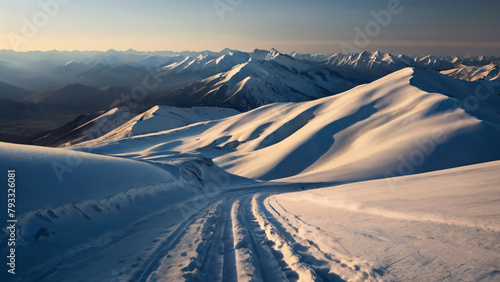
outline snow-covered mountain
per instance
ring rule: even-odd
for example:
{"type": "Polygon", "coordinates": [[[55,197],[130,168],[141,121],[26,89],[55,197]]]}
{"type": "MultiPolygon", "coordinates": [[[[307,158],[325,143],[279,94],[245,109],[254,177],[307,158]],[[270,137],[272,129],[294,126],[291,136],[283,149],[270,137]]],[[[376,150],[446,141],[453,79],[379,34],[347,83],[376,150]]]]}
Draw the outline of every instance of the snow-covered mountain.
{"type": "Polygon", "coordinates": [[[293,52],[289,54],[292,57],[296,59],[308,61],[321,62],[327,61],[328,59],[334,55],[335,54],[323,54],[311,53],[313,54],[307,53],[301,53],[293,52]]]}
{"type": "Polygon", "coordinates": [[[81,144],[90,147],[97,152],[118,154],[122,156],[140,156],[150,158],[163,158],[155,148],[176,152],[198,152],[213,159],[220,166],[230,172],[245,177],[264,180],[311,181],[348,181],[377,178],[403,174],[429,171],[499,159],[500,151],[497,145],[500,140],[500,97],[492,94],[485,100],[480,102],[478,109],[470,110],[461,103],[474,93],[478,83],[455,80],[431,70],[406,68],[369,84],[363,85],[341,94],[303,103],[281,103],[264,106],[252,111],[217,121],[199,123],[167,131],[106,143],[92,141],[81,144]]]}
{"type": "Polygon", "coordinates": [[[470,81],[482,80],[493,81],[500,81],[500,66],[494,63],[479,67],[473,66],[465,66],[444,71],[440,72],[442,73],[455,78],[458,79],[470,81]]]}
{"type": "Polygon", "coordinates": [[[334,54],[327,60],[326,64],[337,67],[355,70],[362,75],[370,76],[367,80],[373,80],[384,76],[393,72],[404,68],[410,66],[410,58],[406,57],[397,57],[387,53],[382,53],[377,51],[372,53],[367,52],[363,52],[355,54],[334,54]]]}
{"type": "MultiPolygon", "coordinates": [[[[219,73],[178,89],[156,97],[152,100],[158,104],[167,103],[185,107],[199,105],[231,107],[242,111],[246,111],[264,105],[275,102],[291,102],[311,100],[335,94],[351,88],[356,85],[338,73],[317,63],[297,60],[287,55],[282,54],[274,49],[268,50],[256,50],[247,58],[243,56],[240,58],[248,60],[234,66],[228,71],[219,73]]],[[[194,60],[177,65],[170,70],[181,69],[199,68],[198,61],[194,60]]],[[[215,61],[213,64],[222,63],[226,54],[215,61]]]]}
{"type": "MultiPolygon", "coordinates": [[[[237,64],[247,60],[251,53],[228,49],[217,52],[209,51],[193,52],[195,51],[173,52],[169,51],[141,52],[133,50],[122,51],[110,50],[104,52],[92,51],[81,52],[77,51],[17,52],[9,50],[0,50],[0,76],[3,82],[32,91],[41,91],[47,88],[73,83],[80,83],[98,87],[109,86],[134,86],[142,83],[142,78],[150,72],[147,70],[158,70],[163,68],[171,74],[190,70],[191,74],[203,71],[204,77],[197,76],[189,79],[189,83],[229,70],[237,64]],[[107,83],[99,74],[100,73],[111,80],[107,83]],[[115,79],[119,74],[125,77],[122,81],[115,79]]],[[[398,58],[411,67],[427,67],[439,70],[447,69],[459,64],[467,66],[481,66],[500,61],[500,57],[470,56],[419,56],[391,55],[391,57],[398,58]]],[[[337,61],[343,61],[347,64],[353,64],[359,54],[312,54],[292,52],[290,56],[299,60],[320,63],[328,60],[337,61]],[[331,60],[338,56],[338,60],[331,60]]],[[[166,80],[164,87],[176,80],[166,80]]],[[[381,59],[388,53],[374,52],[381,54],[381,59]]],[[[176,75],[176,79],[187,80],[176,75]]]]}
{"type": "Polygon", "coordinates": [[[211,52],[203,52],[197,55],[191,56],[178,56],[176,62],[166,64],[159,68],[162,72],[172,73],[191,72],[202,71],[210,75],[228,71],[236,65],[246,62],[250,58],[250,54],[235,50],[225,49],[222,51],[217,53],[211,52]]]}
{"type": "Polygon", "coordinates": [[[364,52],[352,54],[334,54],[329,58],[327,60],[325,64],[354,71],[357,73],[350,75],[365,77],[366,81],[371,81],[407,67],[414,67],[438,70],[450,69],[454,67],[454,64],[442,57],[429,55],[427,56],[415,56],[411,57],[404,55],[393,55],[389,53],[385,53],[378,51],[371,53],[364,51],[364,52]]]}

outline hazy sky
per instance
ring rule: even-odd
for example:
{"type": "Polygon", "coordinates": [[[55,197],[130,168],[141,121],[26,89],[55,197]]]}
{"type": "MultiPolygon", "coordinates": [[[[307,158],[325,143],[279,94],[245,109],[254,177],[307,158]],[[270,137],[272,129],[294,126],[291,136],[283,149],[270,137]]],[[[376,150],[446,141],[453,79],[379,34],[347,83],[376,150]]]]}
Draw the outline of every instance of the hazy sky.
{"type": "Polygon", "coordinates": [[[402,0],[388,22],[376,22],[372,13],[384,10],[388,11],[388,3],[395,0],[168,0],[0,0],[0,49],[37,50],[105,50],[110,49],[125,50],[131,48],[144,51],[151,50],[212,50],[217,51],[226,47],[249,51],[256,48],[267,49],[274,47],[282,52],[292,51],[326,53],[339,52],[343,43],[369,51],[377,50],[409,54],[445,54],[500,55],[500,0],[402,0]],[[361,44],[355,45],[354,39],[360,39],[361,44]],[[45,9],[40,3],[47,3],[45,9]]]}

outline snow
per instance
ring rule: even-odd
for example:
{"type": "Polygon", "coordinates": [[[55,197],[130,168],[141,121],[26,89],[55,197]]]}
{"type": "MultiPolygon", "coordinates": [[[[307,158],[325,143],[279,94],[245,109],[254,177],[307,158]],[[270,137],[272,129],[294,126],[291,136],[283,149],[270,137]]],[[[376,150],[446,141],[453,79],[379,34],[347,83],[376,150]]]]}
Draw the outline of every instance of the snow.
{"type": "Polygon", "coordinates": [[[272,225],[266,217],[264,213],[259,207],[257,200],[260,195],[255,195],[252,199],[252,210],[253,214],[256,218],[259,225],[261,229],[265,231],[266,235],[269,240],[275,244],[273,248],[279,251],[283,254],[283,259],[293,272],[294,271],[302,279],[309,281],[315,281],[320,278],[306,265],[301,262],[301,257],[295,252],[294,247],[291,243],[286,240],[286,239],[274,225],[272,225]]]}
{"type": "Polygon", "coordinates": [[[96,139],[114,130],[135,116],[135,114],[116,108],[114,108],[91,121],[75,129],[69,133],[71,141],[64,144],[65,146],[72,145],[89,140],[96,139]],[[77,136],[72,136],[76,133],[77,136]]]}
{"type": "Polygon", "coordinates": [[[161,169],[152,165],[130,160],[61,149],[53,149],[49,148],[2,143],[0,152],[3,165],[9,164],[12,169],[19,169],[20,176],[26,171],[25,176],[20,180],[25,188],[20,190],[31,196],[19,203],[17,211],[22,213],[32,209],[48,208],[52,205],[60,205],[67,202],[82,201],[98,198],[105,198],[114,194],[134,187],[158,184],[172,180],[175,176],[167,169],[161,169]],[[115,176],[124,173],[134,180],[119,178],[115,176]],[[28,177],[28,173],[36,173],[36,177],[28,177]],[[87,175],[93,175],[92,179],[88,179],[87,175]],[[36,189],[42,185],[44,189],[36,189]],[[85,182],[80,179],[87,179],[85,182]]]}
{"type": "MultiPolygon", "coordinates": [[[[157,214],[168,213],[163,216],[176,223],[196,212],[207,198],[214,197],[226,190],[251,184],[253,182],[229,175],[200,156],[177,156],[175,162],[141,161],[62,149],[0,143],[0,166],[2,170],[15,169],[17,174],[16,207],[17,230],[16,255],[22,258],[17,263],[18,268],[23,270],[19,277],[37,277],[65,261],[79,260],[78,256],[87,253],[88,257],[84,261],[94,256],[91,250],[98,247],[108,247],[128,229],[132,229],[146,221],[154,221],[157,214]],[[40,256],[41,252],[51,254],[46,256],[40,256]]],[[[2,229],[1,245],[6,247],[6,229],[2,229]]],[[[134,249],[129,245],[132,251],[126,255],[133,257],[140,250],[134,249]]],[[[1,202],[7,202],[7,193],[3,193],[0,197],[1,202]]],[[[70,262],[66,267],[75,272],[70,262]]],[[[52,274],[66,276],[63,271],[52,274]]],[[[48,280],[62,280],[61,277],[48,280]]],[[[137,236],[139,229],[133,236],[137,236]]]]}
{"type": "MultiPolygon", "coordinates": [[[[255,57],[205,81],[211,88],[208,95],[227,85],[229,98],[244,96],[250,87],[276,96],[269,100],[287,100],[302,95],[312,84],[320,90],[311,94],[308,102],[275,103],[242,113],[230,109],[206,107],[186,108],[156,106],[136,117],[115,108],[77,129],[94,139],[62,149],[0,143],[0,169],[17,169],[17,231],[18,280],[55,281],[82,281],[91,278],[108,281],[279,281],[482,280],[498,280],[499,266],[500,166],[500,99],[496,83],[460,81],[431,70],[405,68],[375,81],[336,95],[323,97],[322,85],[332,85],[333,77],[325,79],[311,69],[311,64],[271,50],[253,52],[255,57]],[[472,108],[466,105],[472,94],[481,100],[472,108]],[[294,69],[303,80],[283,76],[294,69]],[[491,95],[477,95],[480,86],[491,95]]],[[[217,54],[199,54],[169,69],[179,71],[224,64],[231,49],[217,54]]],[[[390,65],[404,58],[376,52],[357,54],[375,65],[382,61],[390,65]]],[[[426,57],[418,60],[438,62],[440,57],[426,57]]],[[[7,236],[1,236],[0,245],[5,246],[7,236]]],[[[2,193],[0,201],[6,202],[7,194],[2,193]]]]}
{"type": "Polygon", "coordinates": [[[140,135],[167,130],[188,125],[194,123],[203,121],[216,120],[238,114],[238,111],[231,109],[211,107],[204,107],[182,108],[167,106],[155,106],[149,110],[131,119],[116,129],[109,131],[103,136],[94,142],[107,142],[133,136],[140,135]]]}
{"type": "Polygon", "coordinates": [[[467,281],[487,280],[491,281],[498,280],[500,265],[500,224],[498,220],[500,213],[500,189],[498,185],[500,170],[500,161],[480,164],[410,176],[356,183],[302,192],[285,194],[270,197],[266,201],[276,216],[286,222],[288,231],[317,229],[317,232],[303,233],[304,238],[322,245],[331,247],[347,256],[362,258],[365,262],[384,273],[383,279],[390,281],[415,280],[422,281],[462,280],[467,281]]]}

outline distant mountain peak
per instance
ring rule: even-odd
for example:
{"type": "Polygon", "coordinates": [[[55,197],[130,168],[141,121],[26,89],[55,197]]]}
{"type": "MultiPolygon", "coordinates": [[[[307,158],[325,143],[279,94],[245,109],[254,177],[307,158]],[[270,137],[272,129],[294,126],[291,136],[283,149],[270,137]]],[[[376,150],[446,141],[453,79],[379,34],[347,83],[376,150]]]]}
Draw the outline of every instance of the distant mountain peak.
{"type": "Polygon", "coordinates": [[[372,54],[366,51],[363,51],[358,54],[361,56],[365,56],[370,55],[372,54]]]}
{"type": "Polygon", "coordinates": [[[274,53],[279,53],[279,51],[277,49],[273,48],[272,48],[267,52],[274,53]]]}
{"type": "Polygon", "coordinates": [[[114,49],[110,49],[104,52],[106,54],[113,54],[120,53],[120,52],[114,49]]]}
{"type": "Polygon", "coordinates": [[[268,61],[273,60],[280,55],[282,54],[274,48],[272,48],[269,50],[255,49],[253,53],[252,54],[252,58],[256,59],[257,60],[263,60],[268,61]]]}
{"type": "Polygon", "coordinates": [[[218,53],[221,54],[229,54],[234,52],[235,50],[228,48],[226,48],[222,50],[218,53]]]}

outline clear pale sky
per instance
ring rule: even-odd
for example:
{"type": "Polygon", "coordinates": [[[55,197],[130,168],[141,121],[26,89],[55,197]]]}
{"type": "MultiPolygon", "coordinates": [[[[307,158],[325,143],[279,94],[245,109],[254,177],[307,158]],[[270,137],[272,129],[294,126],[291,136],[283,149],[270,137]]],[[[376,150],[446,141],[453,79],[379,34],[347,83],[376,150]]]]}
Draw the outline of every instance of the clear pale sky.
{"type": "MultiPolygon", "coordinates": [[[[322,53],[341,52],[340,43],[345,42],[352,45],[356,34],[355,27],[364,30],[367,23],[374,20],[370,12],[383,10],[391,0],[175,0],[0,0],[0,49],[35,50],[106,50],[110,49],[125,50],[130,48],[143,51],[168,50],[178,51],[187,50],[220,50],[227,47],[247,51],[257,48],[266,49],[274,48],[287,53],[292,51],[322,53]],[[62,1],[56,12],[48,15],[38,3],[54,3],[54,1],[62,1]],[[236,4],[220,18],[214,3],[236,4]],[[26,25],[39,24],[35,32],[26,25]],[[16,38],[17,46],[13,45],[12,38],[16,38]]],[[[402,11],[393,15],[388,25],[381,28],[377,35],[369,37],[370,43],[361,49],[369,51],[379,50],[394,53],[452,55],[462,54],[483,55],[500,55],[500,0],[400,0],[402,11]]]]}

